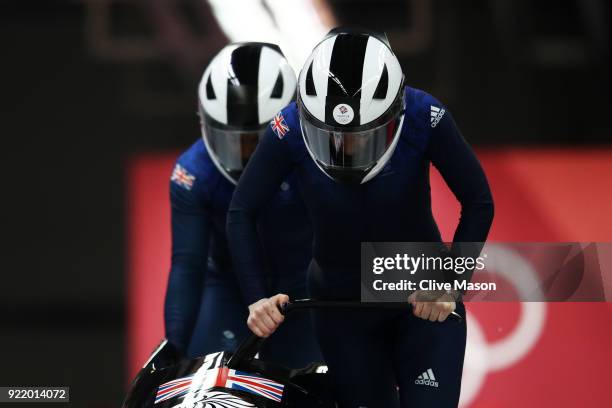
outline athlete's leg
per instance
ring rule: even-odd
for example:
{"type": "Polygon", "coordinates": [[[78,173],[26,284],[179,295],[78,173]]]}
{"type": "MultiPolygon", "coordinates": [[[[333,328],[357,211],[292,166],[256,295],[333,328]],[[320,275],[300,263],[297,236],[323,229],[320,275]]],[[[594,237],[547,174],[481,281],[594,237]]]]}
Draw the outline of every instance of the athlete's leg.
{"type": "Polygon", "coordinates": [[[247,308],[241,300],[241,294],[238,286],[234,283],[221,280],[213,281],[209,280],[205,283],[200,310],[187,353],[189,357],[196,357],[218,351],[234,351],[239,344],[250,334],[246,324],[248,315],[247,308]]]}
{"type": "MultiPolygon", "coordinates": [[[[348,309],[320,309],[312,311],[314,327],[324,359],[328,367],[328,375],[340,408],[399,408],[399,400],[392,361],[394,334],[394,311],[348,309]]],[[[310,265],[308,273],[308,290],[311,297],[323,300],[352,300],[359,299],[360,284],[358,280],[337,282],[331,281],[335,275],[331,272],[324,274],[314,259],[310,265]]]]}
{"type": "Polygon", "coordinates": [[[329,369],[328,373],[340,408],[394,408],[399,407],[399,400],[391,362],[392,350],[390,346],[392,339],[390,327],[385,321],[384,311],[366,310],[339,311],[335,310],[322,310],[313,312],[316,331],[324,357],[329,369]]]}
{"type": "MultiPolygon", "coordinates": [[[[312,362],[323,362],[323,360],[315,334],[310,313],[305,310],[299,310],[292,313],[264,344],[259,355],[262,360],[274,362],[292,368],[302,368],[312,362]]],[[[307,298],[305,273],[295,272],[297,273],[278,276],[273,280],[273,293],[285,293],[293,300],[307,298]]]]}
{"type": "Polygon", "coordinates": [[[465,308],[462,303],[458,303],[456,312],[465,318],[461,322],[449,317],[445,322],[430,322],[416,317],[409,311],[404,315],[400,315],[396,323],[398,328],[394,349],[394,361],[402,408],[422,408],[429,407],[444,408],[457,407],[459,399],[466,340],[465,308]]]}
{"type": "Polygon", "coordinates": [[[323,362],[323,358],[319,349],[318,343],[313,329],[309,311],[296,311],[284,321],[269,339],[264,344],[260,352],[260,359],[272,362],[291,368],[302,368],[312,362],[323,362]]]}

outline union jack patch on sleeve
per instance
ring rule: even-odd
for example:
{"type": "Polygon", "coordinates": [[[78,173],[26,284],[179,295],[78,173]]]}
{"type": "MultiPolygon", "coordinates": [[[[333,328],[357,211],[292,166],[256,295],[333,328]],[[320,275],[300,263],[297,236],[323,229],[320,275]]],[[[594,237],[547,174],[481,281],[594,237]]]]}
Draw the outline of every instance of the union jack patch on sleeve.
{"type": "Polygon", "coordinates": [[[282,139],[289,130],[290,130],[284,119],[282,113],[278,113],[271,122],[271,127],[274,132],[275,132],[279,139],[282,139]]]}
{"type": "Polygon", "coordinates": [[[191,190],[195,181],[196,177],[188,172],[186,169],[179,164],[176,164],[171,177],[171,181],[180,186],[188,190],[191,190]]]}

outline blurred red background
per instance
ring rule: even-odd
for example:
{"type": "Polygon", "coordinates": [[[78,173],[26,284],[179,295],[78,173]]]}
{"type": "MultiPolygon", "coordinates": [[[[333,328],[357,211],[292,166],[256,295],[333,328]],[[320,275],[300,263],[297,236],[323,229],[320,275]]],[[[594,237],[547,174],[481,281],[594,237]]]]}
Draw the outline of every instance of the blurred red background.
{"type": "MultiPolygon", "coordinates": [[[[606,303],[545,303],[529,304],[507,303],[469,303],[468,342],[462,394],[462,406],[479,407],[554,407],[603,406],[609,403],[609,366],[612,361],[612,306],[606,303]]],[[[612,197],[609,181],[612,177],[612,149],[504,148],[479,150],[478,154],[488,176],[495,197],[496,214],[489,241],[612,241],[612,214],[609,210],[612,197]]],[[[163,336],[163,302],[170,261],[170,231],[168,182],[176,154],[151,154],[134,157],[128,165],[128,232],[127,357],[128,377],[131,379],[163,336]]],[[[459,216],[459,206],[437,172],[432,171],[432,196],[435,214],[445,239],[450,241],[459,216]]]]}

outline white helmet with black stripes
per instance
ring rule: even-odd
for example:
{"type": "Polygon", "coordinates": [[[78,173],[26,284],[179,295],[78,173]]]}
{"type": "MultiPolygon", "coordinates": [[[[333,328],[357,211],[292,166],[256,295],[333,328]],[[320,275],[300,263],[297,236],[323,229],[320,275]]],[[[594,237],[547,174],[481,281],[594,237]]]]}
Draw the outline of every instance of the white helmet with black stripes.
{"type": "Polygon", "coordinates": [[[398,141],[404,117],[404,106],[403,97],[404,77],[398,60],[391,49],[385,34],[347,29],[334,29],[316,46],[301,71],[298,83],[298,105],[302,132],[308,151],[319,168],[331,178],[341,181],[363,183],[374,177],[384,166],[390,158],[398,141]]]}
{"type": "Polygon", "coordinates": [[[202,135],[208,151],[215,165],[226,178],[235,184],[269,123],[277,112],[290,103],[295,94],[296,82],[295,74],[277,45],[265,43],[246,42],[227,45],[212,60],[204,72],[198,90],[202,135]]]}

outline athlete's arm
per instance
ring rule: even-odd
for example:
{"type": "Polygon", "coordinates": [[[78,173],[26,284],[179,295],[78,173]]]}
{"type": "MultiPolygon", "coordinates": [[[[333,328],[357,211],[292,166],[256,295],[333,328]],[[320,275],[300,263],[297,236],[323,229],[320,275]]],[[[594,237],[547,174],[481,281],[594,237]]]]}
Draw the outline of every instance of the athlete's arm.
{"type": "MultiPolygon", "coordinates": [[[[459,223],[454,234],[451,254],[476,258],[482,249],[482,245],[470,243],[485,243],[494,216],[494,208],[492,196],[486,176],[475,154],[461,134],[450,112],[446,111],[443,117],[432,131],[427,150],[427,154],[433,164],[437,168],[447,184],[461,205],[461,214],[459,223]]],[[[459,278],[469,280],[473,271],[468,271],[459,278]]]]}
{"type": "Polygon", "coordinates": [[[192,192],[172,182],[170,182],[170,191],[172,226],[172,259],[166,294],[164,311],[166,336],[171,343],[183,352],[187,350],[196,320],[201,301],[202,286],[207,264],[209,237],[209,218],[206,212],[197,201],[192,192]]]}
{"type": "Polygon", "coordinates": [[[461,134],[450,112],[446,111],[442,119],[432,131],[427,150],[428,155],[433,165],[437,168],[447,184],[461,205],[461,217],[453,238],[453,242],[485,242],[493,219],[494,211],[493,200],[487,179],[481,166],[473,151],[461,134]]]}
{"type": "Polygon", "coordinates": [[[288,301],[288,297],[280,294],[270,298],[258,250],[256,218],[258,214],[277,192],[282,181],[291,170],[293,164],[286,146],[269,127],[268,130],[256,149],[239,180],[230,205],[227,218],[227,233],[234,266],[244,297],[250,311],[248,323],[250,329],[260,337],[268,337],[284,319],[276,307],[281,304],[288,301]]]}

